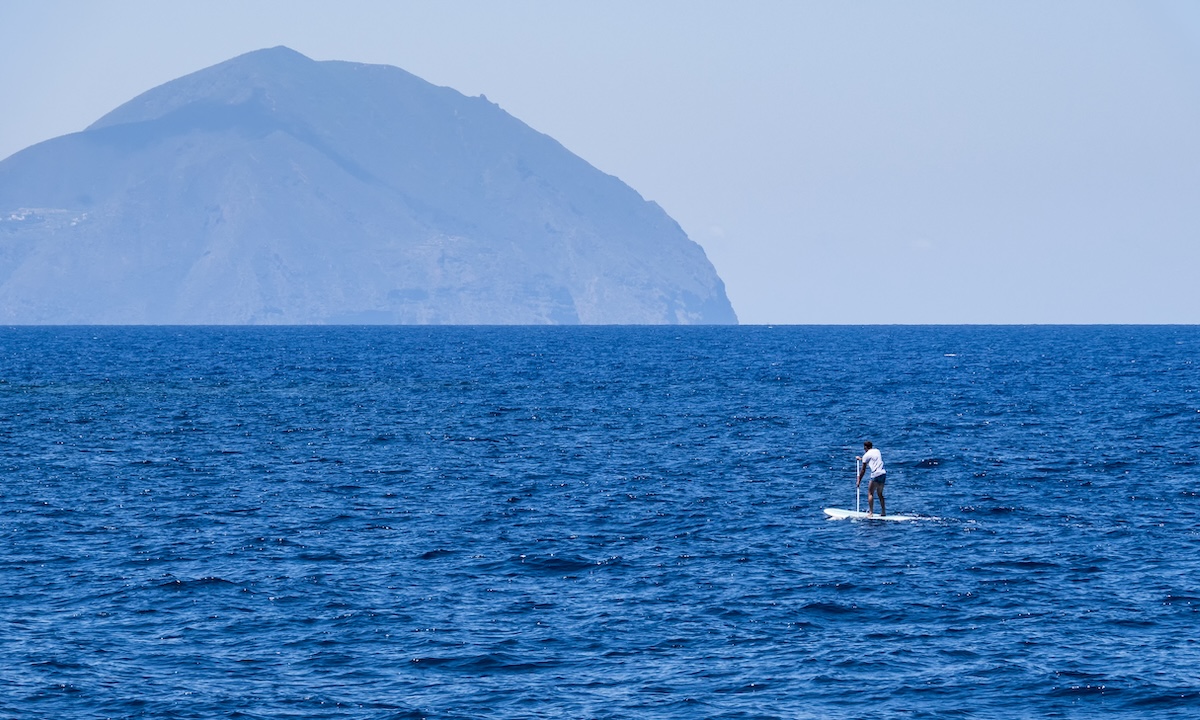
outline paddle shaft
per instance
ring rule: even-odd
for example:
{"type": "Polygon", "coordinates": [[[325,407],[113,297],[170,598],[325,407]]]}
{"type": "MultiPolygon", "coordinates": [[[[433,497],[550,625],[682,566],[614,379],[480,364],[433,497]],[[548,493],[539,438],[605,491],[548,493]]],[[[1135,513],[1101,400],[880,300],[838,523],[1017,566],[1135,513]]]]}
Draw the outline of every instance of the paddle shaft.
{"type": "Polygon", "coordinates": [[[860,497],[861,493],[860,488],[859,475],[861,471],[861,459],[856,457],[855,485],[856,489],[856,511],[861,512],[860,503],[860,497]]]}

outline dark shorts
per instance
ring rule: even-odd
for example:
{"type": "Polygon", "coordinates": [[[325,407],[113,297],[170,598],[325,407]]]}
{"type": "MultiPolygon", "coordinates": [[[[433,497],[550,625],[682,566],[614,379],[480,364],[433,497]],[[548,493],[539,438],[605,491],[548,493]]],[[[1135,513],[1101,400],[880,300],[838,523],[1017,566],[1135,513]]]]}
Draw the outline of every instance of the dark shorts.
{"type": "Polygon", "coordinates": [[[886,482],[886,473],[871,479],[869,484],[877,484],[881,486],[884,486],[886,482]]]}

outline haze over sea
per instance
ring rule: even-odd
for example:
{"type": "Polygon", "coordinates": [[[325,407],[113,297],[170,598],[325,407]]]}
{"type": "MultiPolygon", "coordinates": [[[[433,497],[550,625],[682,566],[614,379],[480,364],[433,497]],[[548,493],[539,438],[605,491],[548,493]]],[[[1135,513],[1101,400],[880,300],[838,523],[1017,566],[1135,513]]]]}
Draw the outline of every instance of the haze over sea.
{"type": "Polygon", "coordinates": [[[521,718],[1195,717],[1200,708],[1200,501],[1196,489],[1200,454],[1200,326],[590,327],[0,328],[0,717],[521,718]],[[880,447],[889,472],[888,511],[936,518],[907,523],[826,521],[822,507],[854,507],[854,458],[866,438],[880,447]]]}

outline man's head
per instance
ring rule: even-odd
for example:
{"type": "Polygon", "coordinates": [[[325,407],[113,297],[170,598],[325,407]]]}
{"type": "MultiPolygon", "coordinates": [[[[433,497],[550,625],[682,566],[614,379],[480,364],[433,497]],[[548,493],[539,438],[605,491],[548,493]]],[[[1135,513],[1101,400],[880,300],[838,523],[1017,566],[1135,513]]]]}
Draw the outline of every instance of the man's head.
{"type": "Polygon", "coordinates": [[[873,446],[871,441],[864,441],[863,445],[864,449],[864,450],[868,450],[872,449],[873,446]]]}

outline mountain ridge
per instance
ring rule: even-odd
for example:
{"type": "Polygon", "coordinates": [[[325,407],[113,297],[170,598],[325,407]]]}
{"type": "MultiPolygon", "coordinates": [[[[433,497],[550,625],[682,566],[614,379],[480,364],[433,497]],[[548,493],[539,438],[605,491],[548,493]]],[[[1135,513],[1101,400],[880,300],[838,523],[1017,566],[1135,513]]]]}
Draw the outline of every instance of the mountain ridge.
{"type": "Polygon", "coordinates": [[[34,145],[0,162],[0,321],[12,323],[217,324],[366,322],[476,324],[552,324],[737,323],[722,283],[702,251],[660,207],[481,97],[468,97],[391,66],[313,60],[285,47],[254,51],[150,89],[98,119],[83,131],[34,145]]]}

